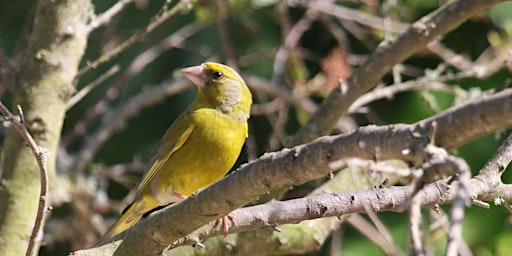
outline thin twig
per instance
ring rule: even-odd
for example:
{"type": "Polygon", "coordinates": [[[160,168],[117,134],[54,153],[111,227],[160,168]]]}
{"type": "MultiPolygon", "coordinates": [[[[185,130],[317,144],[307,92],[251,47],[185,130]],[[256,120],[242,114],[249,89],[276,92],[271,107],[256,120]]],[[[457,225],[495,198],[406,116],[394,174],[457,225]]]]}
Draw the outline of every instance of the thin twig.
{"type": "Polygon", "coordinates": [[[388,239],[387,239],[373,226],[364,218],[359,214],[353,214],[347,219],[347,223],[351,225],[361,233],[371,240],[374,244],[378,246],[388,255],[407,255],[394,243],[390,243],[388,239]]]}
{"type": "Polygon", "coordinates": [[[111,51],[105,55],[101,56],[85,67],[79,70],[75,78],[75,81],[85,74],[105,63],[122,52],[136,42],[151,32],[156,28],[172,17],[179,12],[182,8],[188,4],[188,1],[180,1],[180,2],[157,18],[152,22],[144,29],[133,35],[111,51]]]}
{"type": "Polygon", "coordinates": [[[385,87],[377,88],[363,95],[356,100],[349,108],[349,112],[354,112],[361,107],[371,102],[381,99],[394,97],[396,94],[408,91],[416,91],[420,90],[433,89],[445,91],[455,91],[452,87],[446,85],[443,82],[454,79],[459,79],[469,77],[472,75],[468,73],[462,72],[455,74],[447,74],[443,75],[435,74],[434,75],[430,74],[419,78],[401,83],[390,85],[385,87]]]}
{"type": "Polygon", "coordinates": [[[226,64],[231,67],[237,70],[239,68],[236,60],[237,60],[230,38],[228,29],[226,26],[226,4],[224,0],[214,0],[215,10],[216,23],[221,41],[221,46],[223,50],[226,60],[226,64]]]}
{"type": "MultiPolygon", "coordinates": [[[[448,233],[449,227],[449,220],[447,215],[443,210],[442,208],[438,207],[434,210],[433,208],[429,210],[431,218],[435,220],[435,222],[430,225],[429,229],[431,233],[437,233],[437,229],[441,228],[444,232],[448,233]]],[[[459,254],[462,256],[473,256],[471,250],[467,244],[462,238],[459,245],[459,254]]]]}
{"type": "Polygon", "coordinates": [[[505,207],[509,212],[510,213],[512,214],[512,206],[506,201],[504,201],[503,204],[505,207]]]}
{"type": "Polygon", "coordinates": [[[367,169],[376,172],[383,173],[387,175],[393,175],[401,177],[409,177],[413,174],[409,168],[400,167],[396,162],[383,162],[385,161],[376,162],[372,160],[366,160],[358,158],[346,158],[340,160],[329,163],[329,168],[334,171],[339,170],[347,166],[367,169]]]}
{"type": "Polygon", "coordinates": [[[438,41],[436,40],[427,45],[428,49],[433,52],[440,57],[447,63],[453,66],[462,71],[466,72],[470,72],[473,68],[473,64],[470,60],[463,56],[455,53],[454,51],[446,47],[438,41]]]}
{"type": "Polygon", "coordinates": [[[283,87],[277,87],[272,85],[270,81],[264,79],[253,75],[247,74],[243,74],[243,77],[250,89],[256,92],[260,92],[268,94],[273,96],[282,98],[289,104],[296,108],[309,114],[311,114],[316,110],[317,106],[313,101],[308,98],[300,98],[295,95],[283,87]]]}
{"type": "MultiPolygon", "coordinates": [[[[431,144],[426,147],[426,153],[429,154],[432,159],[432,163],[430,165],[431,169],[436,170],[435,173],[445,174],[453,170],[456,172],[456,176],[448,180],[448,185],[458,177],[457,189],[450,215],[451,222],[448,233],[447,244],[445,255],[452,256],[456,256],[458,252],[459,244],[462,239],[461,235],[462,227],[462,222],[464,215],[464,208],[469,205],[469,191],[468,187],[471,176],[470,168],[465,161],[461,158],[453,156],[447,154],[446,150],[435,146],[435,137],[438,127],[437,122],[432,122],[432,131],[430,135],[431,144]]],[[[422,181],[432,179],[432,174],[429,172],[425,172],[426,179],[422,177],[422,181]]]]}
{"type": "Polygon", "coordinates": [[[336,40],[337,41],[339,46],[345,49],[349,49],[350,47],[350,43],[346,33],[345,32],[345,28],[341,26],[339,26],[334,18],[329,16],[320,16],[319,18],[319,22],[321,22],[336,40]]]}
{"type": "Polygon", "coordinates": [[[71,108],[84,98],[91,91],[106,80],[112,76],[120,70],[120,66],[119,65],[115,65],[112,67],[92,82],[84,87],[70,99],[68,100],[66,104],[67,110],[71,109],[71,108]]]}
{"type": "Polygon", "coordinates": [[[119,95],[121,88],[126,85],[128,80],[137,74],[164,52],[174,47],[182,47],[186,39],[198,32],[198,31],[205,26],[198,22],[193,22],[182,27],[177,31],[162,40],[156,44],[142,51],[118,77],[112,84],[100,100],[86,110],[85,116],[75,124],[71,132],[64,134],[61,141],[64,145],[68,145],[77,138],[81,137],[86,127],[98,116],[102,109],[109,105],[116,95],[119,95]]]}
{"type": "Polygon", "coordinates": [[[277,115],[275,119],[271,121],[272,130],[272,134],[270,135],[267,150],[267,152],[271,152],[279,149],[281,146],[280,144],[284,143],[285,139],[284,128],[289,115],[288,108],[287,106],[286,106],[282,108],[276,113],[277,115]]]}
{"type": "Polygon", "coordinates": [[[40,171],[40,194],[37,214],[32,232],[30,237],[26,255],[30,256],[34,255],[34,251],[38,235],[41,229],[41,227],[47,213],[48,179],[48,172],[46,167],[46,163],[49,153],[47,149],[40,147],[37,144],[26,128],[23,123],[24,118],[20,106],[17,106],[20,113],[20,120],[18,121],[14,115],[7,109],[0,100],[0,110],[7,120],[11,122],[26,142],[34,155],[40,171]]]}
{"type": "Polygon", "coordinates": [[[130,3],[134,1],[135,0],[119,0],[119,1],[106,11],[98,16],[90,22],[86,28],[86,32],[87,34],[101,26],[106,24],[125,7],[130,3]]]}
{"type": "Polygon", "coordinates": [[[285,100],[279,97],[267,102],[253,104],[251,107],[251,115],[263,115],[275,113],[282,109],[286,107],[285,100]]]}
{"type": "Polygon", "coordinates": [[[471,200],[471,204],[481,207],[485,209],[490,209],[490,204],[485,202],[484,201],[473,198],[471,200]]]}
{"type": "Polygon", "coordinates": [[[454,156],[450,156],[446,159],[450,161],[454,168],[457,172],[459,181],[457,185],[457,193],[454,200],[450,214],[450,218],[451,222],[450,227],[448,232],[447,245],[445,255],[450,256],[456,256],[458,253],[459,244],[462,239],[461,235],[462,227],[462,221],[464,217],[464,211],[465,207],[469,204],[469,192],[468,185],[470,178],[471,174],[470,169],[466,162],[462,159],[454,156]]]}
{"type": "Polygon", "coordinates": [[[387,30],[388,32],[401,33],[407,28],[409,24],[400,22],[399,21],[391,20],[385,22],[383,18],[371,15],[365,12],[360,11],[339,5],[331,1],[300,1],[301,5],[309,9],[328,14],[336,17],[340,19],[354,21],[372,28],[375,28],[381,30],[387,30]]]}
{"type": "MultiPolygon", "coordinates": [[[[386,19],[372,15],[362,11],[352,9],[332,3],[328,1],[298,1],[302,6],[319,11],[333,16],[343,21],[352,21],[373,28],[386,31],[387,32],[400,33],[404,31],[410,24],[394,20],[386,19]]],[[[466,57],[456,53],[451,50],[438,41],[433,41],[426,46],[433,54],[437,55],[446,62],[460,70],[477,76],[478,77],[485,77],[497,71],[504,64],[489,57],[488,63],[482,64],[477,64],[477,61],[473,62],[466,57]]]]}
{"type": "MultiPolygon", "coordinates": [[[[421,209],[423,193],[424,192],[420,191],[412,195],[412,199],[410,200],[409,211],[409,229],[411,242],[414,253],[414,255],[418,256],[422,256],[426,254],[425,248],[423,246],[420,228],[422,218],[421,213],[421,209]]],[[[414,188],[414,184],[410,187],[414,188]]]]}
{"type": "Polygon", "coordinates": [[[192,50],[185,47],[190,46],[189,42],[185,43],[187,39],[194,35],[199,31],[204,28],[204,24],[198,21],[194,21],[183,26],[179,29],[157,43],[153,45],[147,49],[141,52],[130,64],[128,68],[127,76],[131,77],[138,73],[142,70],[148,65],[167,51],[173,48],[183,48],[186,50],[192,50]]]}
{"type": "MultiPolygon", "coordinates": [[[[379,218],[376,213],[375,209],[372,208],[371,203],[372,202],[368,201],[363,203],[364,209],[365,207],[365,212],[370,219],[372,221],[378,232],[388,244],[394,244],[393,239],[388,229],[384,224],[379,218]]],[[[377,192],[380,188],[373,187],[377,192]]]]}
{"type": "Polygon", "coordinates": [[[316,18],[317,11],[313,10],[309,10],[304,14],[303,18],[296,23],[286,36],[283,47],[281,46],[275,56],[273,70],[272,84],[275,86],[282,84],[283,76],[284,78],[285,67],[291,50],[295,49],[300,39],[316,18]]]}
{"type": "Polygon", "coordinates": [[[455,1],[447,3],[423,18],[412,24],[393,41],[381,43],[378,47],[363,65],[354,70],[351,76],[334,89],[308,121],[294,136],[292,140],[292,145],[297,145],[312,140],[328,133],[336,124],[340,117],[347,113],[348,109],[353,102],[362,95],[370,90],[377,84],[384,74],[388,73],[393,66],[404,60],[439,36],[448,32],[454,29],[474,14],[503,1],[503,0],[482,1],[476,0],[468,0],[466,1],[455,1]]]}

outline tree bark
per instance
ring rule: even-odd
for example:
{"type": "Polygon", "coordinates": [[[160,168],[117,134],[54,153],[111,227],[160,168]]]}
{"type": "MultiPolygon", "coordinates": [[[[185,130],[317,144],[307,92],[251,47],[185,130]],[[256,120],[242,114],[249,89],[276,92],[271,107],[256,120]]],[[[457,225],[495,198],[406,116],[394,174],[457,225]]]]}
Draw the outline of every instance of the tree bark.
{"type": "MultiPolygon", "coordinates": [[[[24,113],[24,123],[38,145],[47,149],[51,154],[47,161],[50,182],[55,174],[56,153],[59,141],[66,108],[66,101],[74,90],[73,81],[78,69],[79,64],[85,50],[88,36],[86,26],[91,10],[91,4],[89,0],[40,0],[37,5],[31,33],[22,63],[19,68],[14,95],[13,106],[20,105],[24,113]]],[[[0,212],[0,255],[21,255],[25,254],[37,211],[40,188],[40,175],[38,166],[34,157],[17,131],[11,126],[2,152],[1,165],[0,204],[2,208],[0,212]]]]}

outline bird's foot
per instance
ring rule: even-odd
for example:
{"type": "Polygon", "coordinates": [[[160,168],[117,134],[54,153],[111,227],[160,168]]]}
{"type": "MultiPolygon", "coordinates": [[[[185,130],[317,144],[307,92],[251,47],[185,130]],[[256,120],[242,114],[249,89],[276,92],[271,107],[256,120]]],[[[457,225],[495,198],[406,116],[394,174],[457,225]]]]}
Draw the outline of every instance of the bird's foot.
{"type": "MultiPolygon", "coordinates": [[[[229,230],[229,226],[228,222],[230,218],[231,221],[235,221],[233,220],[237,218],[229,212],[227,215],[217,220],[217,224],[224,232],[224,236],[226,236],[228,234],[229,230]]],[[[199,214],[202,216],[208,217],[213,216],[218,214],[199,214]]]]}
{"type": "Polygon", "coordinates": [[[235,216],[230,213],[225,216],[221,218],[218,219],[217,222],[219,226],[224,232],[224,236],[226,236],[227,235],[229,230],[228,223],[229,219],[234,222],[235,216]]]}
{"type": "Polygon", "coordinates": [[[173,192],[172,196],[173,194],[173,196],[178,198],[178,199],[182,200],[187,198],[187,196],[180,194],[176,192],[173,192]]]}

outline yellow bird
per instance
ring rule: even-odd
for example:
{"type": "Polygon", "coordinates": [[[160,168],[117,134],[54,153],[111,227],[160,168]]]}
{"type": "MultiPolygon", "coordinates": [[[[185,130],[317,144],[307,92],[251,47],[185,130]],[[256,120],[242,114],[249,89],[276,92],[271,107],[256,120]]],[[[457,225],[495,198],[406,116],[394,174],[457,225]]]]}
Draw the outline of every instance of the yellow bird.
{"type": "Polygon", "coordinates": [[[194,101],[175,121],[166,132],[158,149],[150,164],[150,168],[145,173],[142,181],[138,187],[134,201],[124,211],[122,215],[97,243],[101,243],[133,226],[143,215],[158,207],[182,200],[199,189],[206,187],[219,180],[232,168],[240,153],[243,145],[248,135],[248,121],[252,99],[250,91],[238,73],[229,67],[218,63],[208,62],[200,65],[181,69],[182,73],[198,87],[198,95],[194,101]]]}

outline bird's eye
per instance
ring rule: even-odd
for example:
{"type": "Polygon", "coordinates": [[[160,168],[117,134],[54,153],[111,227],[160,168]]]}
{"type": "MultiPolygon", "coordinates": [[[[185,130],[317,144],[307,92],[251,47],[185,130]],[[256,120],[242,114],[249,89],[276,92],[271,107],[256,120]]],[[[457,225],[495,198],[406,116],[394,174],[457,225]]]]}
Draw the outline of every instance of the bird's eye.
{"type": "Polygon", "coordinates": [[[213,73],[213,78],[216,80],[221,79],[223,77],[223,73],[219,71],[217,71],[213,73]]]}

